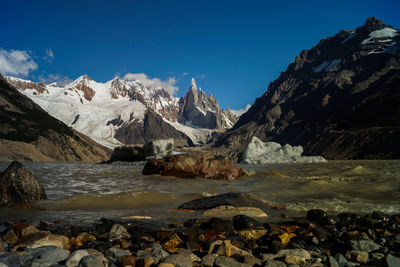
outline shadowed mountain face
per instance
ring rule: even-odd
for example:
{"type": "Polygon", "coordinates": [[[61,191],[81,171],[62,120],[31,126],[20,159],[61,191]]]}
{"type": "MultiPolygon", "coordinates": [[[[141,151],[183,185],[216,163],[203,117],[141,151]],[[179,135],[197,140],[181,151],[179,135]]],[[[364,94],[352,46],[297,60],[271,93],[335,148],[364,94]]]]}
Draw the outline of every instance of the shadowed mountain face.
{"type": "Polygon", "coordinates": [[[16,160],[35,161],[79,161],[94,162],[108,159],[110,154],[110,150],[99,145],[87,137],[70,128],[60,121],[51,116],[27,97],[18,92],[18,90],[12,86],[0,74],[0,161],[16,160]]]}
{"type": "Polygon", "coordinates": [[[400,158],[400,151],[397,145],[400,135],[400,32],[392,27],[375,18],[369,18],[364,25],[353,31],[342,31],[334,36],[321,40],[319,44],[309,50],[302,51],[279,78],[270,84],[265,94],[257,99],[253,105],[239,120],[231,130],[216,137],[213,141],[213,146],[229,152],[231,157],[238,157],[252,137],[256,136],[264,141],[272,140],[283,144],[302,145],[307,155],[321,155],[329,159],[394,158],[400,158]]]}

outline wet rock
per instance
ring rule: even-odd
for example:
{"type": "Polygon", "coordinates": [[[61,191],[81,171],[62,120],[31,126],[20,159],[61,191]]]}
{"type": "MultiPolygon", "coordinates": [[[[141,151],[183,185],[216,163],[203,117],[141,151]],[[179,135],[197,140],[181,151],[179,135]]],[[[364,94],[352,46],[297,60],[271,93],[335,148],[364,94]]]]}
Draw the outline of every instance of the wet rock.
{"type": "Polygon", "coordinates": [[[149,160],[144,167],[142,172],[144,175],[159,174],[163,176],[173,176],[181,178],[189,178],[200,177],[210,179],[216,179],[233,180],[245,174],[243,170],[228,160],[223,158],[204,153],[193,153],[189,154],[168,156],[162,159],[149,160]]]}
{"type": "Polygon", "coordinates": [[[131,236],[125,228],[125,227],[119,224],[114,224],[111,229],[109,233],[109,238],[110,240],[121,239],[127,239],[131,238],[131,236]]]}
{"type": "Polygon", "coordinates": [[[256,226],[260,226],[261,225],[259,222],[252,218],[248,216],[244,215],[237,215],[233,217],[233,225],[235,229],[235,230],[250,229],[256,226]]]}
{"type": "Polygon", "coordinates": [[[105,257],[109,259],[112,263],[117,264],[121,263],[121,259],[122,257],[127,255],[131,255],[130,251],[128,250],[124,250],[117,248],[112,247],[107,250],[105,254],[105,257]]]}
{"type": "Polygon", "coordinates": [[[222,256],[218,256],[215,261],[214,265],[218,267],[243,267],[248,266],[250,265],[240,263],[235,260],[232,258],[230,258],[222,256]]]}
{"type": "Polygon", "coordinates": [[[8,167],[0,176],[0,205],[19,204],[31,203],[37,201],[41,199],[47,199],[45,192],[42,186],[36,177],[27,169],[20,163],[14,160],[8,167]]]}
{"type": "Polygon", "coordinates": [[[303,265],[306,264],[305,258],[301,257],[297,255],[288,254],[290,255],[286,255],[284,260],[286,260],[284,261],[288,264],[303,265]]]}
{"type": "Polygon", "coordinates": [[[79,267],[104,267],[103,263],[98,257],[90,255],[87,255],[82,258],[78,266],[79,267]]]}
{"type": "Polygon", "coordinates": [[[280,250],[276,255],[277,258],[283,257],[289,255],[295,255],[305,259],[305,260],[309,260],[311,259],[311,255],[310,254],[307,250],[303,249],[283,249],[285,250],[280,250]]]}
{"type": "Polygon", "coordinates": [[[312,222],[324,223],[327,219],[327,214],[324,210],[318,209],[312,209],[307,212],[307,220],[311,221],[312,222]]]}
{"type": "Polygon", "coordinates": [[[5,247],[3,242],[1,238],[0,239],[0,253],[5,251],[6,247],[5,247]]]}
{"type": "Polygon", "coordinates": [[[10,267],[19,267],[21,266],[21,262],[20,258],[17,253],[11,252],[6,252],[4,253],[0,253],[0,263],[3,263],[10,267]]]}
{"type": "Polygon", "coordinates": [[[170,263],[160,263],[156,266],[159,267],[174,267],[177,265],[170,263]]]}
{"type": "Polygon", "coordinates": [[[170,263],[176,265],[174,266],[188,267],[192,267],[192,261],[190,256],[191,254],[191,252],[186,250],[182,250],[184,251],[181,251],[177,254],[173,254],[168,256],[161,261],[164,263],[170,263]]]}
{"type": "Polygon", "coordinates": [[[209,254],[213,253],[215,249],[214,248],[219,245],[218,249],[216,250],[216,254],[220,255],[218,256],[223,256],[230,257],[235,254],[242,256],[249,255],[249,253],[248,252],[237,247],[232,245],[231,242],[231,240],[227,240],[221,241],[223,240],[218,240],[214,242],[210,245],[210,247],[209,254]]]}
{"type": "Polygon", "coordinates": [[[389,253],[386,257],[386,262],[388,267],[396,267],[400,266],[400,258],[398,257],[396,257],[390,254],[389,253]]]}
{"type": "Polygon", "coordinates": [[[18,250],[22,248],[36,248],[46,246],[56,246],[65,250],[68,250],[70,245],[69,239],[65,236],[53,234],[46,232],[38,232],[28,236],[27,238],[22,240],[15,245],[12,249],[13,251],[18,250]]]}
{"type": "Polygon", "coordinates": [[[66,266],[69,267],[74,267],[78,266],[82,258],[90,254],[88,252],[87,250],[80,249],[82,250],[76,250],[70,254],[70,255],[67,261],[66,262],[66,266]]]}
{"type": "Polygon", "coordinates": [[[214,264],[215,260],[218,256],[219,255],[215,253],[213,254],[209,254],[203,257],[202,260],[201,264],[205,266],[212,267],[214,264]]]}
{"type": "Polygon", "coordinates": [[[264,267],[285,267],[287,266],[284,262],[275,260],[266,260],[264,264],[264,267]]]}
{"type": "Polygon", "coordinates": [[[142,258],[138,258],[137,263],[136,261],[136,266],[139,267],[147,267],[154,266],[156,264],[154,258],[149,256],[142,258]]]}
{"type": "Polygon", "coordinates": [[[231,192],[229,193],[220,194],[218,195],[209,197],[205,197],[187,202],[183,204],[178,207],[179,209],[200,210],[206,210],[214,208],[220,206],[225,205],[236,206],[234,207],[243,206],[252,206],[259,207],[263,205],[258,201],[249,195],[244,193],[231,192]]]}
{"type": "Polygon", "coordinates": [[[385,255],[381,253],[371,253],[371,256],[374,260],[379,261],[385,257],[385,255]]]}
{"type": "Polygon", "coordinates": [[[335,258],[337,262],[340,267],[352,266],[353,265],[349,262],[347,260],[342,254],[337,254],[335,257],[335,258]]]}
{"type": "Polygon", "coordinates": [[[215,208],[204,211],[202,215],[208,217],[230,218],[231,218],[237,215],[245,215],[250,217],[259,218],[267,217],[266,213],[260,209],[255,207],[239,207],[224,205],[216,207],[215,208]]]}
{"type": "Polygon", "coordinates": [[[359,250],[363,251],[368,252],[368,253],[372,251],[378,250],[382,247],[378,244],[377,244],[370,240],[364,239],[360,239],[362,240],[354,240],[350,241],[351,246],[352,250],[359,250]]]}

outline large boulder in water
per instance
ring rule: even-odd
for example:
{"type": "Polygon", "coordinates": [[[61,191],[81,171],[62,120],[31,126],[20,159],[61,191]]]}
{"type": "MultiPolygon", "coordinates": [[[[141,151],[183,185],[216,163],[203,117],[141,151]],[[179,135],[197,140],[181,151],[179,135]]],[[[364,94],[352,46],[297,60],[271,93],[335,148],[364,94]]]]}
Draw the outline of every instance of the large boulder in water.
{"type": "Polygon", "coordinates": [[[313,163],[326,162],[326,159],[320,156],[302,156],[303,150],[302,146],[292,146],[288,144],[282,146],[275,142],[262,142],[261,140],[254,136],[250,141],[247,147],[242,156],[241,163],[250,164],[282,163],[313,163]]]}
{"type": "Polygon", "coordinates": [[[218,179],[233,180],[243,175],[244,173],[243,169],[235,165],[225,158],[204,153],[191,153],[189,154],[184,154],[169,156],[161,159],[149,160],[144,167],[142,172],[144,175],[159,174],[163,176],[173,176],[181,178],[188,178],[201,177],[211,179],[218,179]]]}
{"type": "Polygon", "coordinates": [[[170,138],[171,139],[164,139],[154,140],[144,145],[128,145],[117,147],[114,150],[111,157],[110,162],[119,161],[126,161],[130,162],[137,161],[143,161],[150,158],[161,158],[172,154],[174,146],[174,139],[170,138]]]}
{"type": "Polygon", "coordinates": [[[42,186],[34,175],[20,163],[14,160],[9,166],[0,176],[0,205],[2,206],[12,204],[20,204],[31,203],[38,200],[43,199],[47,199],[45,192],[42,186]]]}

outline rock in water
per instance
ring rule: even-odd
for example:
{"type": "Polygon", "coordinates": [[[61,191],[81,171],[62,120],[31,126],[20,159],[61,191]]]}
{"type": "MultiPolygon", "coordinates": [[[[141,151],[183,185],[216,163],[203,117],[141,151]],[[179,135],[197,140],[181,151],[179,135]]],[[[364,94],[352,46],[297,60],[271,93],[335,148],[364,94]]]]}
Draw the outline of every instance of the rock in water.
{"type": "Polygon", "coordinates": [[[233,180],[243,175],[244,173],[243,169],[235,165],[227,159],[220,157],[204,153],[193,153],[191,154],[168,156],[164,158],[156,160],[149,160],[144,167],[142,172],[144,175],[159,174],[163,176],[175,176],[181,178],[188,178],[201,177],[211,179],[218,179],[233,180]]]}
{"type": "Polygon", "coordinates": [[[174,138],[164,139],[154,140],[144,145],[129,145],[117,147],[114,150],[111,157],[110,162],[119,161],[127,161],[131,162],[136,161],[143,161],[149,158],[156,158],[156,159],[170,155],[173,153],[174,143],[174,138]]]}
{"type": "Polygon", "coordinates": [[[45,192],[42,186],[34,175],[20,163],[14,160],[9,166],[2,174],[0,178],[0,205],[18,204],[31,203],[38,200],[43,199],[47,199],[45,192]]]}
{"type": "Polygon", "coordinates": [[[253,136],[248,145],[242,156],[241,163],[252,164],[280,163],[290,163],[303,162],[307,163],[326,162],[324,158],[320,156],[301,156],[303,152],[303,148],[300,146],[296,146],[292,147],[291,145],[287,144],[283,146],[277,143],[273,142],[268,142],[264,143],[259,139],[257,137],[253,136]]]}

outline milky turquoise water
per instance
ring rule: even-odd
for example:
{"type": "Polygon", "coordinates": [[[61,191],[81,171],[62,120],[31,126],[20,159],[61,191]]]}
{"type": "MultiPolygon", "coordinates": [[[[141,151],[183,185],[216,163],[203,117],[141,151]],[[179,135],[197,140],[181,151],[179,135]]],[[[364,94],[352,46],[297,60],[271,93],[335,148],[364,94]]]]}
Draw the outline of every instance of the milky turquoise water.
{"type": "MultiPolygon", "coordinates": [[[[384,160],[380,161],[333,161],[317,164],[274,164],[253,166],[241,165],[252,174],[233,181],[225,181],[201,179],[184,179],[156,176],[145,176],[140,173],[144,165],[106,165],[75,163],[24,163],[39,179],[44,187],[49,199],[35,204],[35,209],[20,209],[0,208],[0,220],[25,220],[32,222],[60,220],[64,222],[81,223],[90,223],[103,217],[110,218],[119,218],[131,216],[144,216],[166,222],[183,219],[199,215],[175,210],[180,204],[197,198],[229,192],[241,192],[248,193],[263,203],[263,208],[269,215],[268,220],[282,220],[282,213],[292,218],[302,217],[309,208],[322,208],[331,213],[347,212],[366,213],[376,210],[391,213],[400,213],[400,160],[384,160]],[[277,211],[272,208],[282,204],[286,209],[277,211]]],[[[5,169],[9,163],[0,163],[0,171],[5,169]]]]}

